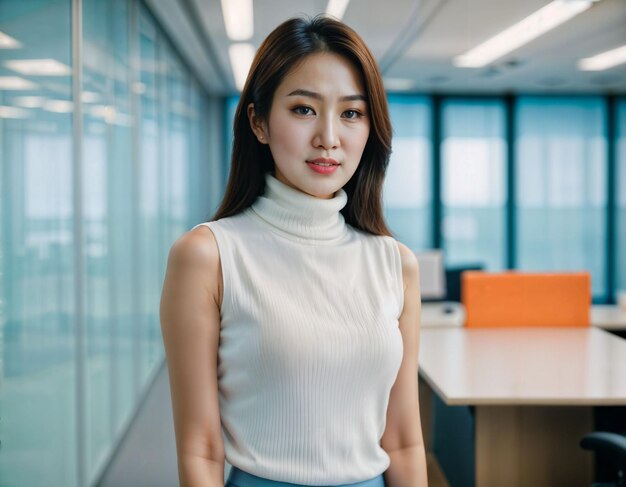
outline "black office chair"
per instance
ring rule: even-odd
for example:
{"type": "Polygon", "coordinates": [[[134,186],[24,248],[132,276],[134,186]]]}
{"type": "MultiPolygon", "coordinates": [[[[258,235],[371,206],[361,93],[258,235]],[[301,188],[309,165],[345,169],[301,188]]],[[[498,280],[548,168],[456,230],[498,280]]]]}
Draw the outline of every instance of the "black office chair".
{"type": "Polygon", "coordinates": [[[617,480],[610,482],[593,483],[591,487],[619,487],[626,486],[626,433],[598,432],[593,432],[584,436],[580,442],[580,446],[584,449],[594,451],[598,459],[602,459],[610,468],[612,472],[617,472],[617,480]]]}

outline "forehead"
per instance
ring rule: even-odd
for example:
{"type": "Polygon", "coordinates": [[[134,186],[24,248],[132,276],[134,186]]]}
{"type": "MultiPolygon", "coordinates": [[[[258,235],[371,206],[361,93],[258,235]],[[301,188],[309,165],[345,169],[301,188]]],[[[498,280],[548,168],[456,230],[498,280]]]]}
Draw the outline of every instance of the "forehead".
{"type": "Polygon", "coordinates": [[[322,94],[335,94],[340,95],[365,94],[364,86],[360,72],[354,64],[343,56],[333,53],[324,52],[308,55],[285,76],[277,88],[277,92],[284,94],[296,89],[305,89],[322,94]]]}

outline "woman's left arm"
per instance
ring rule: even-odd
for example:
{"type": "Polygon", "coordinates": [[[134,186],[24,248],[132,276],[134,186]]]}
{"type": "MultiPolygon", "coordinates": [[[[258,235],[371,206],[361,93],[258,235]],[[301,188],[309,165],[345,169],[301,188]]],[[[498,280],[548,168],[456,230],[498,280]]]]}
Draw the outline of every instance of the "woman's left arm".
{"type": "Polygon", "coordinates": [[[398,242],[402,261],[402,270],[404,286],[404,306],[398,322],[403,341],[403,357],[396,381],[391,389],[386,421],[386,428],[381,441],[381,446],[389,455],[391,462],[384,474],[386,487],[427,487],[426,456],[421,426],[418,393],[418,365],[420,314],[421,306],[418,262],[414,253],[403,244],[398,242]]]}

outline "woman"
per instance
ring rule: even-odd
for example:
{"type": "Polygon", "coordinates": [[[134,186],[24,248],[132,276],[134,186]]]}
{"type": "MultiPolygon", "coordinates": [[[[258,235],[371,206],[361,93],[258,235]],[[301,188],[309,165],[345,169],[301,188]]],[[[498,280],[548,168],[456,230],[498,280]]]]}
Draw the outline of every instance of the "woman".
{"type": "Polygon", "coordinates": [[[419,413],[417,371],[420,296],[417,260],[407,247],[393,239],[382,217],[381,192],[390,152],[391,130],[381,75],[372,55],[360,37],[345,24],[320,15],[312,20],[290,19],[275,29],[258,49],[235,115],[231,170],[225,196],[213,220],[196,226],[176,241],[170,251],[161,304],[161,322],[169,371],[181,487],[220,486],[224,478],[224,458],[233,466],[226,487],[291,486],[427,487],[426,466],[419,413]]]}

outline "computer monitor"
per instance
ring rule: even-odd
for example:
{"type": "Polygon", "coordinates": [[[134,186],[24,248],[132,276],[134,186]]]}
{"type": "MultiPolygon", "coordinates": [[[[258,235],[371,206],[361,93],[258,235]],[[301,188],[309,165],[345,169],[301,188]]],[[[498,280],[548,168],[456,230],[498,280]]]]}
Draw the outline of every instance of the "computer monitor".
{"type": "Polygon", "coordinates": [[[446,283],[447,292],[446,301],[462,302],[461,301],[462,276],[463,272],[471,270],[482,271],[484,267],[483,263],[478,263],[465,264],[452,266],[445,269],[446,283]]]}
{"type": "Polygon", "coordinates": [[[419,263],[421,295],[422,301],[432,301],[443,300],[446,296],[446,283],[444,265],[444,255],[442,250],[430,250],[426,251],[414,251],[419,263]]]}

